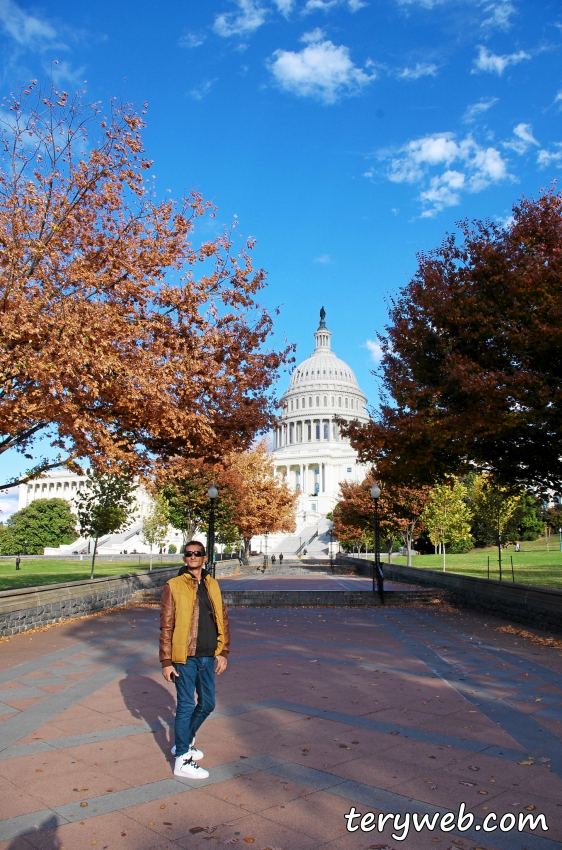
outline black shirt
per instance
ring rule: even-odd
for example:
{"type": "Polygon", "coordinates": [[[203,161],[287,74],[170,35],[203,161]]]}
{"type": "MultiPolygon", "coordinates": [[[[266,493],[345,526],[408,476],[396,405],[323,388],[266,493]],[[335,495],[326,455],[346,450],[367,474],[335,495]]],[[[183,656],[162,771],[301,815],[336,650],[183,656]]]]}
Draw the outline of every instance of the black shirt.
{"type": "MultiPolygon", "coordinates": [[[[199,607],[198,629],[196,646],[195,657],[203,657],[214,656],[216,651],[218,631],[215,622],[213,608],[210,600],[205,582],[205,578],[209,574],[207,570],[203,569],[197,591],[197,603],[199,607]]],[[[179,571],[178,575],[188,572],[194,577],[190,570],[184,567],[179,571]]]]}

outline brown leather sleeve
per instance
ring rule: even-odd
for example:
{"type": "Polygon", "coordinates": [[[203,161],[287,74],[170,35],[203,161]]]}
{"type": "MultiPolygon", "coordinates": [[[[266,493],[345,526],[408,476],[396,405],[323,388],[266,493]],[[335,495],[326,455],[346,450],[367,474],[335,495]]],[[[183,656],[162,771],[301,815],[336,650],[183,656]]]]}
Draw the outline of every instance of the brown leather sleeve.
{"type": "Polygon", "coordinates": [[[227,608],[222,602],[223,610],[223,616],[224,638],[224,646],[219,654],[227,658],[230,650],[230,631],[229,624],[227,608]]]}
{"type": "Polygon", "coordinates": [[[172,665],[172,638],[175,622],[175,607],[172,593],[168,584],[163,589],[161,605],[160,624],[159,657],[163,667],[172,665]]]}

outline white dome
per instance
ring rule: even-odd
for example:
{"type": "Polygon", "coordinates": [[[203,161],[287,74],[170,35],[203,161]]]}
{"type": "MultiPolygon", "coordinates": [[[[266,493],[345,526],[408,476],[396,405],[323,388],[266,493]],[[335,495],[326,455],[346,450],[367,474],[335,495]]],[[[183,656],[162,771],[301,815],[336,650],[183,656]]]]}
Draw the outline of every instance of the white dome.
{"type": "Polygon", "coordinates": [[[357,389],[358,385],[356,378],[350,367],[333,353],[318,348],[310,357],[302,362],[293,372],[288,390],[306,388],[310,385],[328,382],[340,385],[342,389],[345,387],[357,389]]]}

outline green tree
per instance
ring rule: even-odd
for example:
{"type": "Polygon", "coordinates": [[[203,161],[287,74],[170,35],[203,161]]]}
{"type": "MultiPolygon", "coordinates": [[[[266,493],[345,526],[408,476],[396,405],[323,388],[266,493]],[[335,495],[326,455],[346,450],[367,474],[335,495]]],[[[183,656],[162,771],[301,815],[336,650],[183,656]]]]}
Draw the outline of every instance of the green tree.
{"type": "Polygon", "coordinates": [[[100,473],[95,470],[89,470],[87,474],[88,480],[87,486],[78,495],[75,500],[77,508],[78,519],[81,535],[94,538],[94,546],[92,557],[90,579],[94,579],[94,568],[98,542],[100,537],[122,530],[127,523],[134,507],[134,492],[135,486],[126,472],[119,474],[112,474],[100,473]]]}
{"type": "Polygon", "coordinates": [[[150,547],[150,561],[149,570],[152,570],[153,556],[153,546],[163,547],[166,541],[169,527],[169,505],[163,493],[157,492],[152,498],[150,508],[148,513],[143,520],[142,527],[142,538],[150,547]]]}
{"type": "Polygon", "coordinates": [[[0,551],[2,555],[31,554],[43,554],[44,547],[56,547],[62,544],[70,543],[77,538],[76,525],[76,519],[67,500],[56,498],[50,499],[37,499],[28,506],[14,513],[7,521],[0,538],[0,551]]]}
{"type": "Polygon", "coordinates": [[[446,568],[446,545],[457,543],[470,538],[472,512],[466,501],[467,487],[458,479],[450,477],[448,481],[435,487],[430,494],[428,503],[425,508],[422,515],[422,521],[428,532],[430,539],[434,546],[441,546],[443,557],[443,572],[446,568]]]}
{"type": "Polygon", "coordinates": [[[508,525],[514,516],[520,503],[521,496],[506,486],[501,484],[489,475],[482,474],[476,478],[473,487],[473,499],[479,516],[494,534],[498,550],[500,582],[502,578],[502,547],[505,540],[505,535],[508,525]]]}

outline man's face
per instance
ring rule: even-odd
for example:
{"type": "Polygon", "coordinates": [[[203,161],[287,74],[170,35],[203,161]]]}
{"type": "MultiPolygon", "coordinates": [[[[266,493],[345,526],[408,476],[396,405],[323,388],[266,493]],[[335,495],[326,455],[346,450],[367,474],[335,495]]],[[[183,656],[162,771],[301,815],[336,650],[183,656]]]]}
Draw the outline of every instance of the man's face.
{"type": "Polygon", "coordinates": [[[195,543],[187,545],[183,558],[184,563],[190,570],[200,570],[203,566],[205,557],[205,553],[201,546],[195,543]]]}

